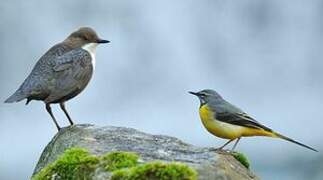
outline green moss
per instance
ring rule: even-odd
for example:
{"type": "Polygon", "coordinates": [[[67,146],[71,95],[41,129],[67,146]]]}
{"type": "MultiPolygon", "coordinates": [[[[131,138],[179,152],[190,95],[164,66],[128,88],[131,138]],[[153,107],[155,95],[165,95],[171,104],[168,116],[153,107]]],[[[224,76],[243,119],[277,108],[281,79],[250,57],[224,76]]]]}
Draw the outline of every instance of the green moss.
{"type": "Polygon", "coordinates": [[[139,157],[136,153],[128,152],[111,152],[104,156],[103,157],[103,163],[107,171],[112,171],[123,168],[127,168],[132,167],[137,165],[139,157]]]}
{"type": "Polygon", "coordinates": [[[36,180],[48,180],[52,179],[52,176],[56,176],[60,179],[68,180],[77,179],[82,179],[84,180],[91,179],[91,175],[94,170],[99,162],[99,158],[95,156],[91,155],[90,155],[88,151],[80,148],[72,148],[70,149],[65,151],[63,155],[59,157],[56,161],[44,168],[31,179],[36,180]]]}
{"type": "Polygon", "coordinates": [[[196,171],[184,164],[178,163],[169,163],[155,162],[151,162],[149,163],[148,163],[127,169],[123,169],[115,171],[114,171],[111,179],[114,180],[158,180],[195,180],[197,179],[197,175],[196,171]]]}
{"type": "Polygon", "coordinates": [[[244,166],[248,169],[249,169],[250,165],[248,158],[243,154],[238,152],[233,152],[232,154],[235,159],[237,160],[244,166]]]}
{"type": "Polygon", "coordinates": [[[139,156],[135,153],[129,152],[112,152],[102,156],[95,156],[90,154],[87,150],[80,148],[72,148],[67,150],[54,162],[50,164],[32,177],[32,180],[46,180],[57,179],[72,180],[77,179],[88,180],[92,179],[93,174],[97,168],[101,168],[112,172],[112,179],[117,180],[167,180],[197,180],[197,175],[196,171],[184,164],[174,162],[174,163],[153,162],[141,164],[138,163],[139,156]]]}

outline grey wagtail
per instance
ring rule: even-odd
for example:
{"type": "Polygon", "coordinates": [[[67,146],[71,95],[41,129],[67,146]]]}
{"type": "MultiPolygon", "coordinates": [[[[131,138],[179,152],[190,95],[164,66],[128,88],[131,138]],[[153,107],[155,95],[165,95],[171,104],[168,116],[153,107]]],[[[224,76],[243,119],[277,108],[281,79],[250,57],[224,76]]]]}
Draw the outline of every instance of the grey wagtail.
{"type": "Polygon", "coordinates": [[[223,99],[216,91],[207,89],[199,92],[188,92],[199,97],[200,103],[199,113],[203,124],[207,131],[216,136],[225,139],[229,139],[229,141],[219,148],[220,150],[233,141],[236,140],[232,150],[233,151],[241,138],[241,137],[256,136],[264,136],[276,138],[280,138],[299,145],[314,151],[319,152],[313,148],[280,134],[265,126],[261,124],[240,109],[223,99]]]}

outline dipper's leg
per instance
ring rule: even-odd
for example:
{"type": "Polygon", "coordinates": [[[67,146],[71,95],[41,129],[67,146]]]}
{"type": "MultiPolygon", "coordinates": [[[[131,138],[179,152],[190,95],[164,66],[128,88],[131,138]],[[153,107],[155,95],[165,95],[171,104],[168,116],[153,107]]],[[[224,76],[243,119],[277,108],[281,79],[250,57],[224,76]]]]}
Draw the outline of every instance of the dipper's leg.
{"type": "Polygon", "coordinates": [[[49,113],[53,120],[59,132],[60,128],[61,129],[56,120],[53,114],[51,109],[50,104],[46,104],[46,109],[48,113],[49,113]]]}
{"type": "Polygon", "coordinates": [[[72,126],[74,124],[66,109],[65,107],[65,103],[63,102],[61,102],[60,105],[61,109],[63,110],[69,121],[72,126]]]}

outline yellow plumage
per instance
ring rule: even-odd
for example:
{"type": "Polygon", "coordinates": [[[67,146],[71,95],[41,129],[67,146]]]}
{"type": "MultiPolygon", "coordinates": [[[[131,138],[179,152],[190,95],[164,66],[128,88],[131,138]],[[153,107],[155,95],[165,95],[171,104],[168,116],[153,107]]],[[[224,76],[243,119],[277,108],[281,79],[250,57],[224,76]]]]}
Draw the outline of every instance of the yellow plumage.
{"type": "Polygon", "coordinates": [[[244,136],[262,136],[277,137],[274,133],[266,131],[262,129],[250,128],[227,123],[215,119],[215,112],[212,112],[209,108],[207,104],[206,104],[202,106],[201,106],[199,110],[200,116],[203,124],[206,129],[212,134],[218,137],[226,139],[235,139],[244,136]]]}

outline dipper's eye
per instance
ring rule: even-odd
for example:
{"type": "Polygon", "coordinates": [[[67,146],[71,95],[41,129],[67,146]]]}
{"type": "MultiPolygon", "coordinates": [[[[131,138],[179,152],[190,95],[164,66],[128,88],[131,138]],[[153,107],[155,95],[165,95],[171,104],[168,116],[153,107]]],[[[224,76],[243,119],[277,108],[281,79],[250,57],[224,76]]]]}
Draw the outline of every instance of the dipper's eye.
{"type": "Polygon", "coordinates": [[[83,35],[79,37],[84,40],[88,40],[89,39],[85,36],[83,35]]]}

